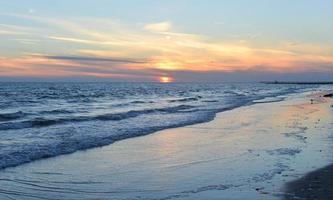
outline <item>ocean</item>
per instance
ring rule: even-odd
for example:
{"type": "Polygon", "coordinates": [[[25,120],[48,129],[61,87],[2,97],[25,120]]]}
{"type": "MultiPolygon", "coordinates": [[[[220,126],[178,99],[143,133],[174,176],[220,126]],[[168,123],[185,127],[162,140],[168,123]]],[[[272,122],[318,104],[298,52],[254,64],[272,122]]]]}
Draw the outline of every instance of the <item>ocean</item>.
{"type": "Polygon", "coordinates": [[[317,85],[288,85],[253,83],[171,83],[167,84],[155,83],[0,83],[0,169],[15,166],[36,160],[87,149],[107,145],[119,140],[144,135],[165,129],[210,121],[215,117],[216,113],[251,104],[280,101],[290,94],[308,91],[318,87],[317,85]]]}

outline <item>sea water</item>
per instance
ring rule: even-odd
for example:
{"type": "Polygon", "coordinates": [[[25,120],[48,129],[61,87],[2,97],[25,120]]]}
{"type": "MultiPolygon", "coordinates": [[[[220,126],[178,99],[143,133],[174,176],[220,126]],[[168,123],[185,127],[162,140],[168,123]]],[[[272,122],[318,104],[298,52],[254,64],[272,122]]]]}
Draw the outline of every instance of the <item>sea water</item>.
{"type": "Polygon", "coordinates": [[[172,83],[168,84],[152,83],[0,83],[0,169],[18,165],[40,159],[70,153],[81,150],[107,145],[119,140],[143,135],[167,128],[178,127],[212,120],[216,113],[246,105],[283,100],[286,95],[297,92],[303,92],[319,86],[313,85],[289,85],[250,83],[206,83],[172,83]]]}

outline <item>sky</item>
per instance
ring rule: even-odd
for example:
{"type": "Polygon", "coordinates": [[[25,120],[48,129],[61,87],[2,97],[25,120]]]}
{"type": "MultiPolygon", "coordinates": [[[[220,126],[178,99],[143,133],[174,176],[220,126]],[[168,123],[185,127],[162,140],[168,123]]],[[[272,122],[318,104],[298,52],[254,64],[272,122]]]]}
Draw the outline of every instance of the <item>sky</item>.
{"type": "Polygon", "coordinates": [[[329,0],[201,0],[42,0],[0,0],[0,81],[109,81],[196,82],[265,81],[269,80],[292,81],[333,81],[333,1],[329,0]]]}

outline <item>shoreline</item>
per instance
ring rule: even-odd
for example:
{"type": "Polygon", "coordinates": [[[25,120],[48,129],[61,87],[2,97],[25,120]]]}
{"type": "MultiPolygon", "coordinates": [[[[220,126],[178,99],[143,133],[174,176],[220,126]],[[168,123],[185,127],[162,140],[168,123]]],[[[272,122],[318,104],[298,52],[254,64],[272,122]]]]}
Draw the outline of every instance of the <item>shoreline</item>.
{"type": "MultiPolygon", "coordinates": [[[[58,149],[54,151],[48,152],[46,154],[30,155],[26,155],[23,161],[16,158],[12,160],[11,157],[16,157],[17,152],[13,152],[14,156],[9,154],[3,156],[8,158],[7,164],[0,162],[0,171],[5,169],[19,166],[31,163],[37,161],[52,158],[63,155],[68,155],[80,151],[84,151],[96,148],[99,148],[110,145],[116,142],[132,138],[144,136],[156,133],[157,132],[169,129],[178,128],[195,125],[199,124],[208,123],[214,120],[218,114],[243,107],[248,106],[264,103],[278,102],[282,101],[289,96],[298,95],[304,92],[296,91],[298,92],[289,92],[272,96],[269,95],[265,97],[256,98],[237,104],[227,107],[219,109],[211,110],[204,115],[195,116],[193,119],[185,121],[182,123],[176,122],[173,124],[163,126],[158,126],[154,127],[137,131],[134,131],[130,134],[125,133],[118,136],[116,135],[108,135],[107,139],[101,141],[97,141],[93,144],[85,144],[82,148],[64,149],[58,149]],[[62,153],[57,153],[60,151],[62,153]]],[[[53,147],[47,146],[41,148],[48,148],[53,149],[57,147],[57,146],[53,147]]],[[[48,126],[39,128],[45,128],[41,131],[47,131],[48,126]]],[[[64,146],[67,144],[61,144],[58,146],[64,146]]],[[[87,124],[86,126],[91,126],[91,124],[87,124]]],[[[93,140],[97,138],[95,138],[89,138],[93,140]]],[[[90,123],[87,120],[86,123],[90,123]]],[[[33,149],[32,151],[37,149],[33,149]]],[[[84,121],[81,122],[84,123],[84,121]]]]}
{"type": "Polygon", "coordinates": [[[90,199],[98,197],[104,199],[222,199],[279,199],[284,197],[283,185],[294,180],[307,173],[330,163],[332,142],[326,139],[332,118],[330,111],[332,101],[316,95],[302,94],[296,94],[283,101],[250,105],[219,113],[209,122],[164,130],[148,135],[117,141],[110,145],[36,161],[0,171],[0,197],[7,199],[6,195],[14,196],[18,199],[35,199],[30,196],[52,199],[54,193],[65,199],[90,199]],[[314,99],[313,105],[309,100],[314,99]]]}

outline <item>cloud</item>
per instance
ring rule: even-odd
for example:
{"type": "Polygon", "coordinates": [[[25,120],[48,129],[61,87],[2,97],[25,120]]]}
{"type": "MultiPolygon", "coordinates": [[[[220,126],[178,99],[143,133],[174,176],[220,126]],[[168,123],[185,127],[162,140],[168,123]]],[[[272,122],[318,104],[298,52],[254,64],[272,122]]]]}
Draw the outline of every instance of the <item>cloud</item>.
{"type": "Polygon", "coordinates": [[[257,69],[250,69],[252,70],[236,71],[231,72],[219,71],[211,72],[209,71],[205,72],[183,71],[174,72],[170,72],[168,75],[174,77],[174,79],[180,82],[194,82],[192,81],[201,82],[250,82],[257,81],[255,82],[264,81],[276,81],[274,80],[283,81],[332,81],[333,74],[332,70],[328,72],[324,73],[316,71],[292,72],[280,72],[268,71],[257,69]]]}
{"type": "Polygon", "coordinates": [[[155,69],[139,67],[142,65],[139,61],[114,59],[110,58],[93,58],[85,57],[63,56],[30,55],[20,58],[0,58],[0,80],[8,80],[9,77],[13,77],[13,80],[17,80],[21,77],[43,79],[51,79],[58,78],[62,79],[72,77],[83,77],[83,80],[87,79],[101,78],[110,80],[127,81],[155,81],[157,77],[165,73],[155,69]]]}
{"type": "Polygon", "coordinates": [[[16,38],[18,39],[13,39],[11,40],[16,41],[22,44],[29,45],[34,45],[40,43],[40,40],[35,39],[23,38],[16,38]]]}
{"type": "MultiPolygon", "coordinates": [[[[29,76],[35,75],[52,76],[82,76],[105,77],[120,76],[125,79],[135,77],[145,79],[167,73],[183,74],[192,74],[194,80],[207,72],[214,74],[249,72],[257,69],[266,72],[279,73],[286,71],[291,73],[309,71],[315,68],[322,72],[333,71],[333,50],[331,46],[307,44],[289,45],[282,42],[275,45],[256,44],[247,41],[242,43],[238,40],[228,40],[190,33],[175,32],[171,30],[172,24],[168,21],[145,25],[143,29],[136,26],[106,19],[90,19],[88,24],[85,20],[72,18],[64,20],[55,18],[15,15],[26,20],[31,20],[46,26],[40,26],[37,30],[33,31],[34,39],[38,39],[44,43],[46,48],[31,48],[30,50],[44,55],[25,57],[16,56],[16,59],[0,59],[0,64],[9,66],[5,72],[0,73],[0,75],[15,75],[19,74],[29,76]],[[21,67],[26,70],[15,69],[13,66],[21,67]],[[112,21],[106,26],[104,22],[112,21]]],[[[11,26],[12,31],[22,28],[11,26]]],[[[31,40],[20,40],[26,43],[31,40]]],[[[180,80],[181,76],[175,79],[180,80]]],[[[2,27],[9,25],[0,25],[2,27]]]]}
{"type": "Polygon", "coordinates": [[[165,32],[169,30],[170,30],[170,29],[172,25],[170,22],[166,21],[163,22],[148,24],[147,23],[144,27],[145,29],[153,32],[165,32]]]}
{"type": "Polygon", "coordinates": [[[95,44],[99,42],[96,41],[81,39],[67,37],[53,36],[48,36],[49,39],[57,40],[61,41],[70,42],[78,43],[89,44],[95,44]]]}
{"type": "Polygon", "coordinates": [[[22,35],[31,33],[34,29],[28,27],[22,26],[13,25],[7,24],[0,24],[0,34],[7,35],[22,35]]]}
{"type": "Polygon", "coordinates": [[[61,60],[79,61],[83,61],[100,62],[105,62],[122,63],[135,63],[139,64],[140,63],[145,63],[145,61],[140,61],[132,59],[126,58],[109,58],[93,57],[75,56],[43,56],[48,59],[61,60]]]}
{"type": "Polygon", "coordinates": [[[4,30],[0,30],[0,35],[21,35],[22,33],[21,32],[17,32],[4,30]]]}

